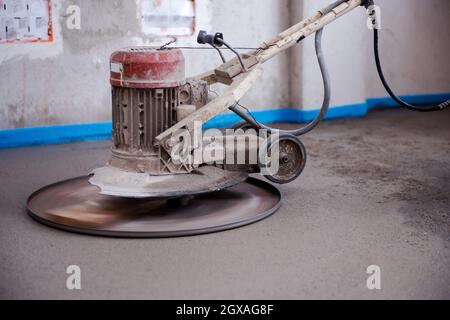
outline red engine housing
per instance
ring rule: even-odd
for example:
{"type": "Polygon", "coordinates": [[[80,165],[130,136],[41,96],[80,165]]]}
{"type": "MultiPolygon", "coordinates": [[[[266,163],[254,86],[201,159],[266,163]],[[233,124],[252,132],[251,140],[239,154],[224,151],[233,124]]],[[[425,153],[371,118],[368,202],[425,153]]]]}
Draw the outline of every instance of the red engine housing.
{"type": "Polygon", "coordinates": [[[159,50],[155,48],[143,47],[131,47],[114,52],[111,56],[111,86],[121,87],[149,89],[162,88],[169,88],[178,87],[185,84],[185,61],[181,49],[169,49],[159,50]]]}

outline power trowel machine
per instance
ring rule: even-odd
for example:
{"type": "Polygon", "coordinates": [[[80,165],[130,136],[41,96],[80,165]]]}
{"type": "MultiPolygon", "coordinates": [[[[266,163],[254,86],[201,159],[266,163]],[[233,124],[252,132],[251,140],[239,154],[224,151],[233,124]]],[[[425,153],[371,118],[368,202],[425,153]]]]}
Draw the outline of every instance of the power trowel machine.
{"type": "Polygon", "coordinates": [[[219,67],[192,78],[185,78],[185,63],[182,51],[178,48],[171,48],[169,44],[159,48],[134,47],[116,51],[111,57],[112,115],[113,121],[111,158],[105,167],[96,169],[88,175],[47,186],[30,196],[27,208],[32,217],[48,225],[70,231],[100,235],[124,237],[164,237],[200,234],[230,229],[258,221],[269,216],[280,207],[281,195],[274,185],[248,175],[259,172],[274,184],[289,183],[296,179],[305,167],[306,151],[299,137],[315,128],[327,113],[330,101],[330,82],[322,51],[321,38],[325,26],[358,7],[364,6],[373,22],[376,64],[383,84],[393,99],[403,106],[418,111],[443,110],[449,105],[448,101],[436,106],[413,106],[399,99],[389,87],[383,75],[378,52],[378,40],[377,11],[372,0],[340,0],[333,3],[269,40],[263,42],[257,49],[241,54],[225,41],[222,33],[210,34],[200,30],[197,43],[213,46],[224,62],[219,67]],[[279,130],[260,123],[239,102],[261,76],[264,63],[278,54],[297,44],[314,33],[316,52],[324,84],[324,97],[321,111],[312,122],[296,130],[279,130]],[[229,110],[240,116],[243,120],[232,129],[207,135],[202,129],[203,124],[217,115],[229,110]],[[220,83],[226,87],[222,93],[212,98],[210,86],[220,83]],[[227,62],[222,52],[224,46],[237,56],[227,62]]]}

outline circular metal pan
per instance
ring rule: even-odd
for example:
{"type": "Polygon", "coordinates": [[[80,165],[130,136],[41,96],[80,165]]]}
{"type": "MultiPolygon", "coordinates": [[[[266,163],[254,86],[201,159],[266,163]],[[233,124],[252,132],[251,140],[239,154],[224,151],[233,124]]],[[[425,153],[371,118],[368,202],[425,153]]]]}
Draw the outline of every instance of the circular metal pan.
{"type": "Polygon", "coordinates": [[[49,226],[69,231],[88,234],[114,237],[147,238],[187,236],[223,231],[250,224],[266,218],[275,212],[281,206],[281,195],[277,188],[261,180],[249,178],[244,182],[227,189],[212,193],[167,199],[142,199],[122,198],[100,194],[99,189],[88,182],[89,177],[85,176],[53,184],[37,191],[30,196],[27,203],[27,211],[34,219],[49,226]]]}

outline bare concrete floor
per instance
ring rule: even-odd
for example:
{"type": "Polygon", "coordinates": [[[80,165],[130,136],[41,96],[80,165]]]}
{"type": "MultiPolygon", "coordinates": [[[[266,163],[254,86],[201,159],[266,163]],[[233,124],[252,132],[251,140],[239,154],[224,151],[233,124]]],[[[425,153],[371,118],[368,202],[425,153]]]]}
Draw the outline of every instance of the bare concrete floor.
{"type": "Polygon", "coordinates": [[[29,194],[38,188],[56,181],[84,174],[105,162],[108,156],[109,142],[93,142],[0,151],[0,298],[58,298],[217,299],[272,299],[335,298],[382,299],[412,298],[425,299],[450,297],[450,113],[420,114],[402,110],[373,112],[368,118],[328,122],[304,138],[310,156],[303,175],[296,182],[280,187],[284,197],[282,208],[271,218],[250,226],[226,232],[189,238],[136,240],[101,238],[68,233],[42,226],[25,214],[25,202],[29,194]],[[80,265],[82,273],[82,291],[66,290],[66,267],[72,264],[80,265]],[[374,264],[381,267],[382,291],[369,291],[366,286],[366,267],[374,264]]]}

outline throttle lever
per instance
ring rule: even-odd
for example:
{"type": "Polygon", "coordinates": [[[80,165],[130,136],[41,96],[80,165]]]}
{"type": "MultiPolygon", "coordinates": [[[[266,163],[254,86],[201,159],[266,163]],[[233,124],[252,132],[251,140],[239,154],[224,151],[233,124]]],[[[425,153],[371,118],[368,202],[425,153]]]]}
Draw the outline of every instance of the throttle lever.
{"type": "Polygon", "coordinates": [[[202,30],[198,33],[197,39],[197,43],[202,44],[209,44],[217,47],[221,47],[223,44],[223,40],[224,38],[223,33],[217,33],[213,35],[212,34],[208,34],[206,31],[202,30]]]}

